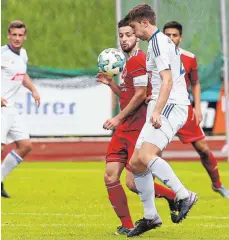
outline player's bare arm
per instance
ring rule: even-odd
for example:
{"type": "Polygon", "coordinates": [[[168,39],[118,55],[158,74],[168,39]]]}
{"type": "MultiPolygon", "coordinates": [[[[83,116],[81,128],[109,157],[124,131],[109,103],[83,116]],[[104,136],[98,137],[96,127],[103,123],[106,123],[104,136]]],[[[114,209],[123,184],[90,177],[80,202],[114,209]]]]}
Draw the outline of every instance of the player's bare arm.
{"type": "Polygon", "coordinates": [[[160,76],[162,80],[162,82],[159,95],[157,102],[157,103],[151,117],[151,120],[152,124],[156,129],[161,127],[161,122],[160,115],[168,100],[172,87],[173,84],[172,79],[172,75],[171,70],[167,69],[168,70],[163,70],[160,72],[160,76]]]}
{"type": "Polygon", "coordinates": [[[198,80],[198,69],[192,69],[192,71],[190,75],[191,88],[194,102],[195,103],[194,112],[196,117],[196,121],[197,125],[199,125],[203,118],[201,110],[201,99],[200,101],[201,93],[201,88],[200,84],[198,80]]]}
{"type": "Polygon", "coordinates": [[[30,77],[29,78],[28,74],[26,74],[23,81],[23,86],[30,90],[32,93],[32,97],[33,97],[35,101],[38,106],[40,105],[40,97],[38,92],[30,77]]]}
{"type": "Polygon", "coordinates": [[[134,111],[144,102],[147,96],[147,87],[143,86],[139,87],[135,87],[135,93],[134,95],[128,104],[119,114],[112,118],[107,120],[104,124],[103,127],[108,130],[111,130],[115,128],[123,121],[134,111]]]}
{"type": "Polygon", "coordinates": [[[114,93],[118,96],[120,96],[121,92],[119,85],[115,82],[113,78],[103,73],[98,73],[96,77],[97,77],[97,80],[96,81],[104,84],[109,86],[114,93]]]}
{"type": "Polygon", "coordinates": [[[7,104],[7,100],[5,98],[1,97],[1,107],[5,107],[7,104]]]}

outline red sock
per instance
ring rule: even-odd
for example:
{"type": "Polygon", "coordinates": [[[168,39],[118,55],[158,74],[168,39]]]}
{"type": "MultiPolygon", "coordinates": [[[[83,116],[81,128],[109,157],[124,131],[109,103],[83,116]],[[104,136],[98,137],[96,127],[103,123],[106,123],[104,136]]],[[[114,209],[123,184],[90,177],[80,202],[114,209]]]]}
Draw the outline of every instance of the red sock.
{"type": "Polygon", "coordinates": [[[222,183],[221,183],[219,174],[218,169],[217,162],[213,154],[210,151],[210,154],[208,155],[205,154],[201,156],[201,161],[203,165],[208,173],[211,179],[212,183],[214,187],[218,188],[222,186],[222,183]]]}
{"type": "Polygon", "coordinates": [[[174,200],[176,196],[176,194],[174,192],[167,188],[163,186],[156,183],[154,183],[155,191],[155,197],[163,197],[167,199],[174,200]]]}
{"type": "Polygon", "coordinates": [[[123,188],[119,181],[113,183],[107,184],[106,185],[109,197],[109,199],[117,216],[119,217],[122,223],[122,226],[126,228],[133,228],[134,226],[134,225],[131,218],[127,202],[127,198],[123,188]]]}

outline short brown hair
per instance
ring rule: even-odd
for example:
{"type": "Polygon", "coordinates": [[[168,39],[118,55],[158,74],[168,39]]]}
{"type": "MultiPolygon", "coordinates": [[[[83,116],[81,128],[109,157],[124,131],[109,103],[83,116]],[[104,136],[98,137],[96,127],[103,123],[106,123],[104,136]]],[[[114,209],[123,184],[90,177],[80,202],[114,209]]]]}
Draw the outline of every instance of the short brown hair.
{"type": "Polygon", "coordinates": [[[24,28],[25,30],[25,34],[27,31],[27,30],[26,26],[23,22],[19,20],[14,20],[16,21],[12,21],[8,26],[8,33],[10,33],[10,30],[13,28],[24,28]]]}
{"type": "Polygon", "coordinates": [[[129,26],[129,22],[125,19],[121,19],[123,20],[120,20],[118,24],[118,28],[129,26]]]}
{"type": "Polygon", "coordinates": [[[129,12],[125,18],[125,20],[129,22],[133,21],[137,21],[139,22],[144,19],[146,19],[151,23],[149,24],[155,25],[156,21],[156,15],[153,9],[148,5],[144,3],[140,4],[135,7],[129,12]]]}

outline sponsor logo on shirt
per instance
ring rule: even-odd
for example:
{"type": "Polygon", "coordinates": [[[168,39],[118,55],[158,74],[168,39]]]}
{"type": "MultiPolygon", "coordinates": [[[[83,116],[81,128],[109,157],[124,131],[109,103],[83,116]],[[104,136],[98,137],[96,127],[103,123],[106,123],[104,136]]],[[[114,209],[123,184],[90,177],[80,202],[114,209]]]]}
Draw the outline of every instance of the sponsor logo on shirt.
{"type": "Polygon", "coordinates": [[[10,79],[13,81],[23,81],[24,79],[25,73],[17,73],[17,74],[13,76],[14,77],[10,79]]]}

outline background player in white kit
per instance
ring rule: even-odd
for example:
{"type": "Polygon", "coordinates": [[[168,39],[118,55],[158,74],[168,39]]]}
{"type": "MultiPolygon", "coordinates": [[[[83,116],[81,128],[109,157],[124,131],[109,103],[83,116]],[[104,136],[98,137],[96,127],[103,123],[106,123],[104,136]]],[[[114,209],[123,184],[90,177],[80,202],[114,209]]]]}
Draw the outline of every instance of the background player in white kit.
{"type": "Polygon", "coordinates": [[[188,115],[188,106],[190,103],[184,77],[185,72],[181,61],[179,52],[174,43],[155,26],[155,13],[148,4],[140,4],[131,10],[128,14],[126,18],[129,22],[130,26],[134,29],[136,37],[149,41],[146,64],[147,70],[152,86],[152,99],[148,105],[146,121],[139,136],[134,153],[130,161],[130,165],[135,177],[135,183],[144,207],[144,218],[139,220],[135,228],[128,233],[128,237],[132,237],[137,236],[151,229],[161,226],[162,222],[160,217],[157,213],[154,201],[154,190],[152,187],[153,176],[156,177],[176,193],[179,212],[178,216],[175,217],[174,222],[178,223],[184,219],[191,208],[198,198],[196,194],[187,190],[176,176],[169,164],[160,157],[163,150],[173,138],[177,132],[186,122],[188,115]]]}
{"type": "Polygon", "coordinates": [[[40,97],[34,85],[26,72],[28,59],[26,51],[22,46],[26,37],[26,25],[22,22],[17,20],[10,23],[8,27],[8,36],[9,44],[5,45],[1,47],[1,151],[3,152],[5,144],[12,142],[16,143],[16,148],[7,155],[4,160],[1,167],[1,197],[9,197],[9,195],[5,192],[3,184],[4,179],[18,164],[22,162],[23,158],[31,151],[32,147],[29,134],[23,121],[14,106],[15,102],[15,96],[22,85],[29,89],[32,93],[32,95],[38,105],[40,104],[40,97]]]}

